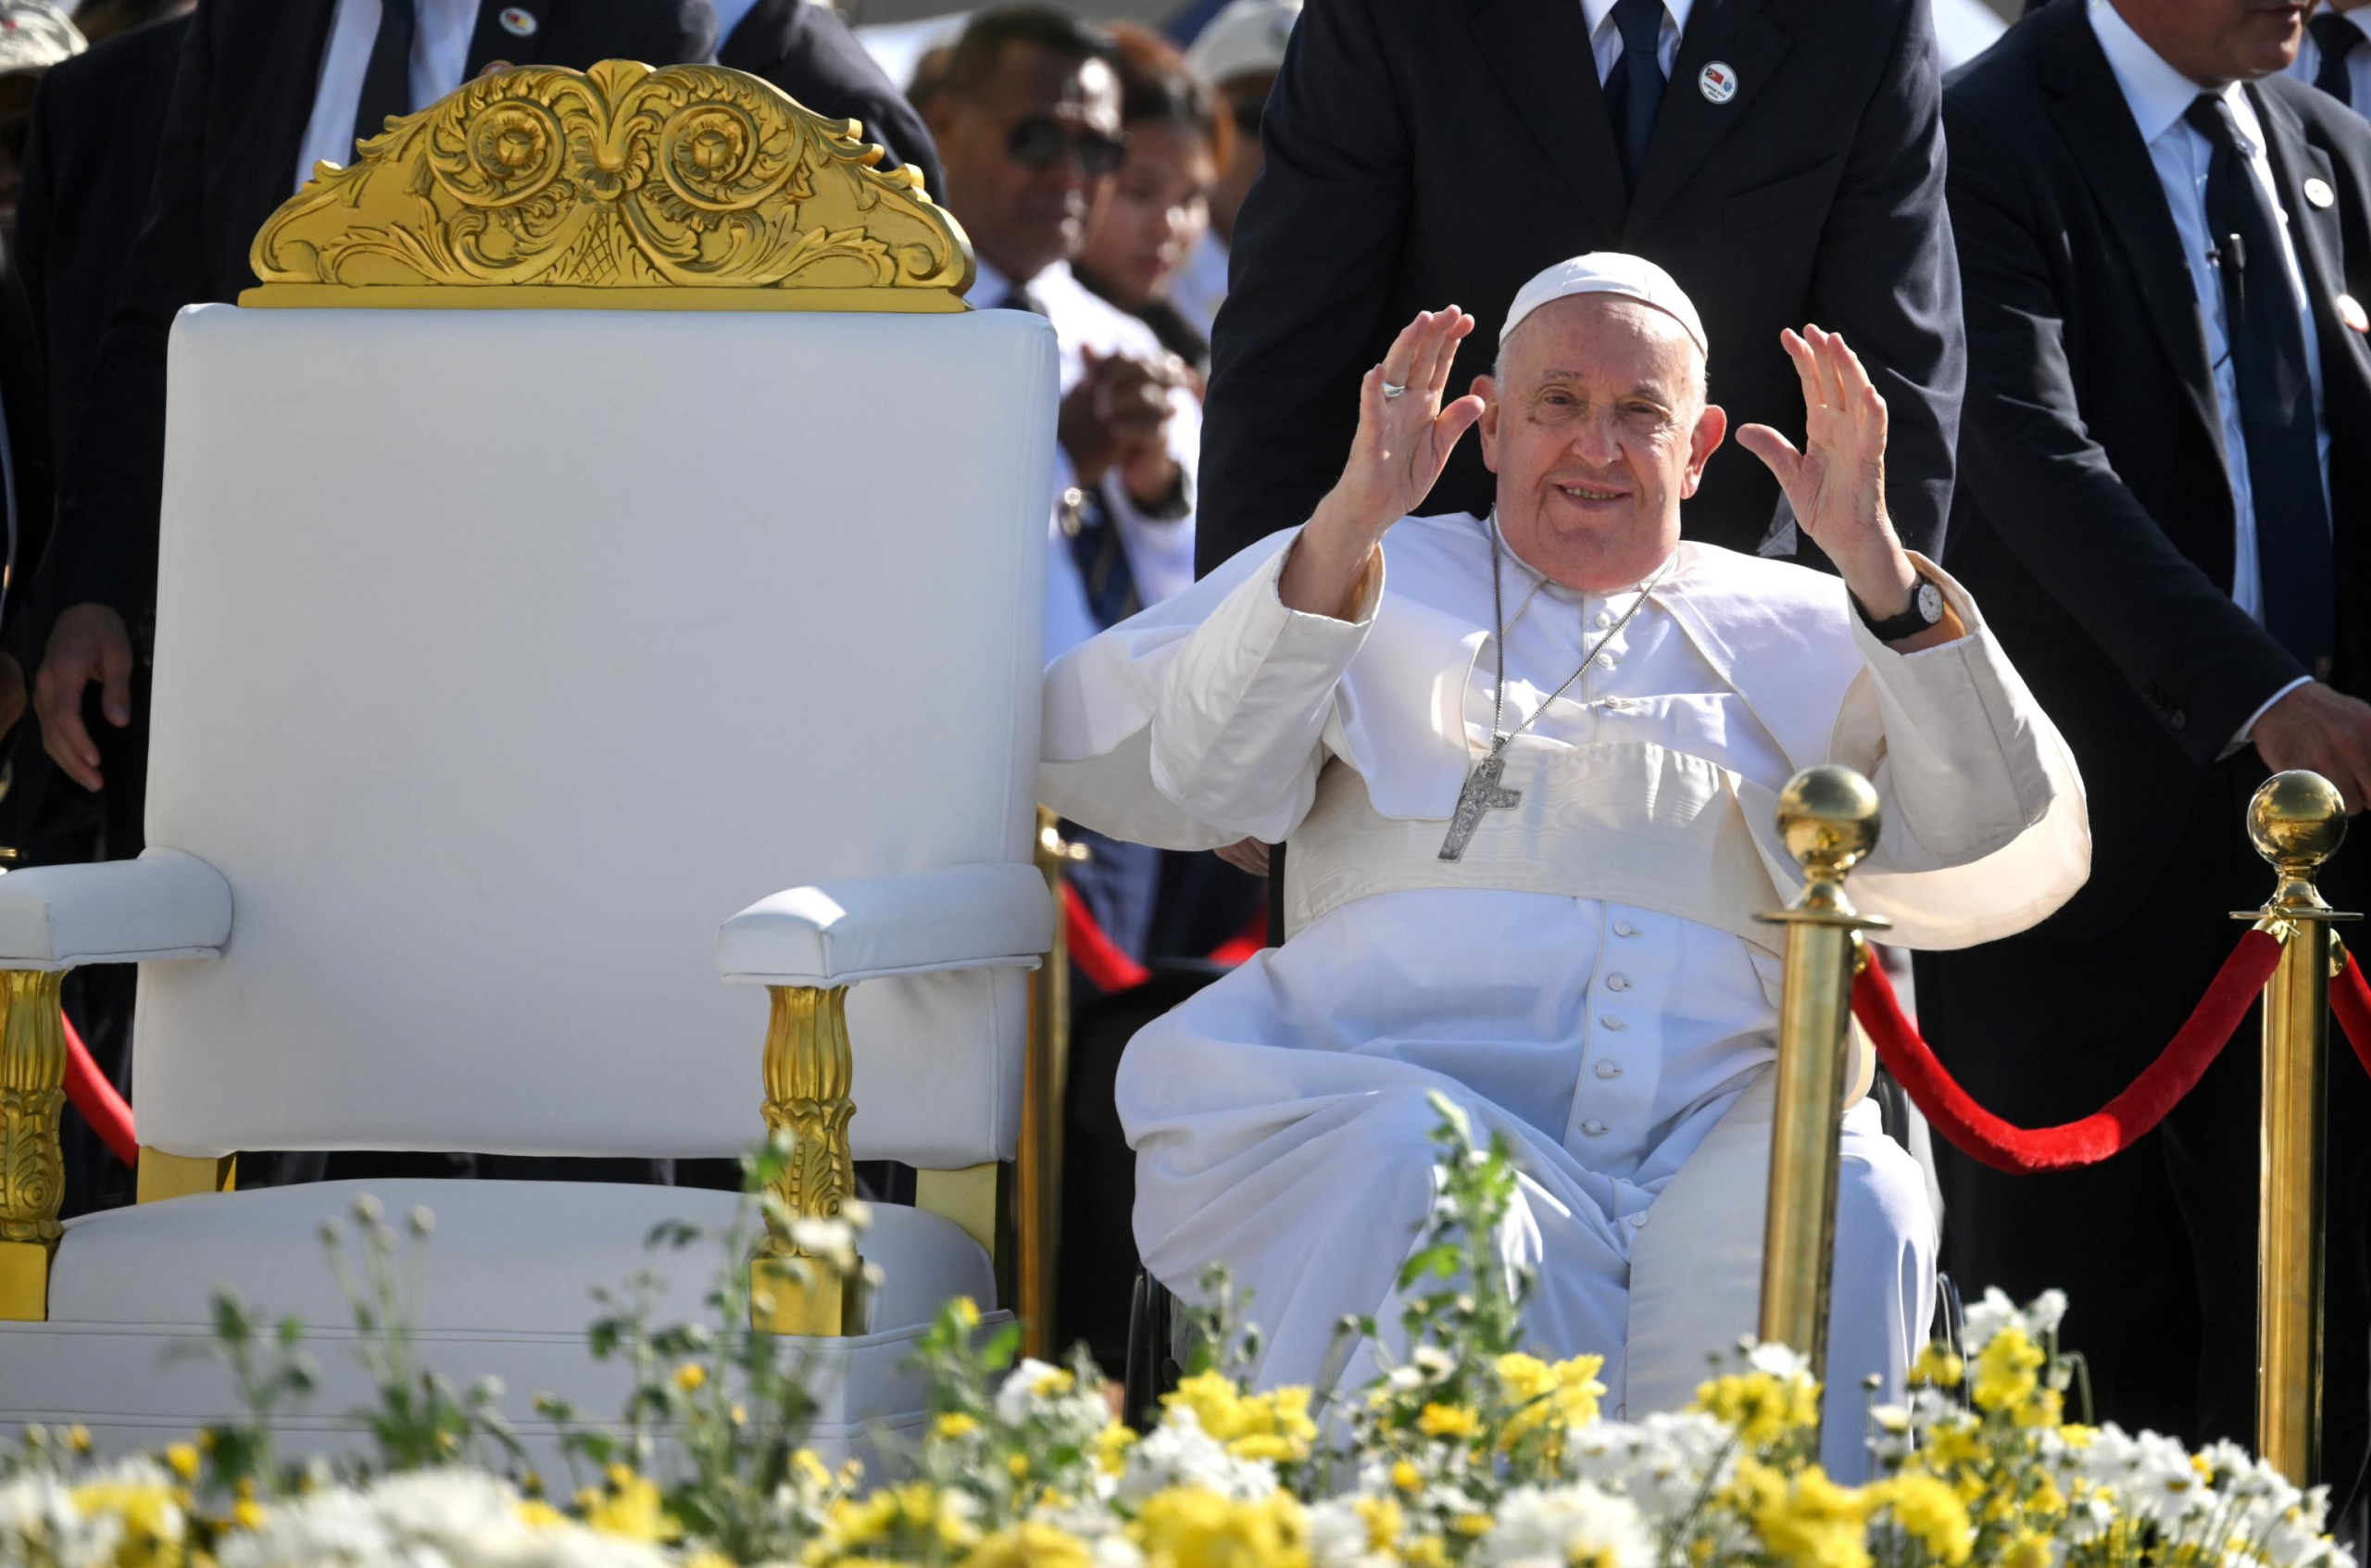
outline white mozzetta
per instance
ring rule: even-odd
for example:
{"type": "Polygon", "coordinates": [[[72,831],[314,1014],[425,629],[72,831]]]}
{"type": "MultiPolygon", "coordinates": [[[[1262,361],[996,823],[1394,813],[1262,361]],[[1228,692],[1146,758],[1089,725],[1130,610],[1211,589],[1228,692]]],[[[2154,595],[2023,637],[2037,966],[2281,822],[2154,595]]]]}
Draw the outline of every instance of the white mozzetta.
{"type": "MultiPolygon", "coordinates": [[[[778,889],[1031,859],[1056,370],[1054,335],[1032,315],[254,309],[206,305],[182,313],[172,335],[147,841],[203,858],[236,892],[238,932],[220,962],[144,973],[133,1085],[146,1141],[190,1156],[257,1148],[392,1148],[658,1156],[733,1155],[760,1137],[765,997],[717,980],[718,922],[778,889]]],[[[856,1156],[950,1169],[1012,1154],[1017,1129],[1027,983],[1018,969],[891,975],[852,994],[856,1156]]]]}
{"type": "Polygon", "coordinates": [[[751,906],[722,924],[718,940],[718,967],[729,982],[832,987],[889,975],[993,968],[1035,969],[1052,940],[1052,905],[1043,875],[1033,865],[1009,863],[852,878],[784,891],[751,906]]]}
{"type": "Polygon", "coordinates": [[[232,913],[232,889],[219,872],[193,855],[171,849],[150,849],[134,860],[32,868],[0,876],[0,968],[55,971],[93,963],[152,960],[218,954],[230,937],[232,913]]]}

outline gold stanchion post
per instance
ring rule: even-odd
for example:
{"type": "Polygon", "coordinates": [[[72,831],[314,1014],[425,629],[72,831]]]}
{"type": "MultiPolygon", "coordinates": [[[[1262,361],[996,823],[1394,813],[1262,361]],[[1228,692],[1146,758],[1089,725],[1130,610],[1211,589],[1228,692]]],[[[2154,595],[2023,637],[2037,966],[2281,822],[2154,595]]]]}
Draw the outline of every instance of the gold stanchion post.
{"type": "Polygon", "coordinates": [[[1777,821],[1784,843],[1806,873],[1804,891],[1788,909],[1756,917],[1787,927],[1760,1315],[1759,1336],[1807,1354],[1816,1376],[1824,1374],[1851,986],[1860,954],[1859,933],[1888,922],[1856,913],[1844,895],[1843,877],[1876,843],[1882,822],[1881,803],[1869,782],[1851,769],[1831,764],[1806,769],[1792,779],[1778,799],[1777,821]]]}
{"type": "Polygon", "coordinates": [[[2313,883],[2314,872],[2338,850],[2347,830],[2343,798],[2332,783],[2308,771],[2278,772],[2257,790],[2249,808],[2251,841],[2278,876],[2276,890],[2262,909],[2234,912],[2283,938],[2282,958],[2264,997],[2261,1103],[2257,1428],[2258,1455],[2302,1487],[2319,1480],[2325,1244],[2325,1108],[2333,922],[2362,918],[2330,909],[2313,883]]]}
{"type": "Polygon", "coordinates": [[[1029,1354],[1045,1358],[1058,1342],[1053,1313],[1060,1229],[1062,1153],[1062,1110],[1066,1098],[1070,979],[1063,911],[1066,866],[1087,859],[1086,847],[1064,842],[1055,812],[1039,808],[1035,856],[1055,902],[1054,938],[1045,963],[1032,977],[1020,1160],[1015,1183],[1019,1214],[1017,1309],[1023,1320],[1023,1349],[1029,1354]]]}

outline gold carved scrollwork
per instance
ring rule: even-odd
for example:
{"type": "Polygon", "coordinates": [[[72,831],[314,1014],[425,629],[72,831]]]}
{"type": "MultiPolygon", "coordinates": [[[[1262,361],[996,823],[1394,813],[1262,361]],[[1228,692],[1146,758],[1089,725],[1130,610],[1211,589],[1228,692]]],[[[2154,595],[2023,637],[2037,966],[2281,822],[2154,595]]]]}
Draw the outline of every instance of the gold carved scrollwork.
{"type": "Polygon", "coordinates": [[[856,141],[860,122],[817,117],[761,79],[725,68],[605,61],[585,71],[533,67],[483,76],[359,145],[358,162],[344,169],[326,164],[257,232],[250,259],[262,286],[242,295],[241,305],[358,305],[960,311],[973,265],[960,226],[922,191],[917,171],[878,169],[883,149],[856,141]]]}
{"type": "Polygon", "coordinates": [[[844,987],[774,986],[763,1060],[764,1119],[784,1160],[771,1196],[779,1202],[751,1267],[752,1324],[775,1333],[830,1335],[861,1332],[861,1264],[855,1260],[817,1258],[787,1233],[787,1223],[836,1217],[854,1191],[854,1168],[847,1127],[856,1109],[851,1098],[852,1057],[846,1022],[844,987]]]}
{"type": "Polygon", "coordinates": [[[59,1138],[66,1052],[59,1002],[64,972],[0,971],[0,1320],[40,1321],[45,1316],[48,1260],[62,1230],[57,1218],[63,1197],[63,1166],[59,1138]]]}

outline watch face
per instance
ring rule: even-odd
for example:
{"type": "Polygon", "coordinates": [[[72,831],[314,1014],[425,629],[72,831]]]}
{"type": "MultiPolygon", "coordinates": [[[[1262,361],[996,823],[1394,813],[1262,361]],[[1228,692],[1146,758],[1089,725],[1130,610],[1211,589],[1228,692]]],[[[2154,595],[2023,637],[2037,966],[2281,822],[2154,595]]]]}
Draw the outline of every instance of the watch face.
{"type": "Polygon", "coordinates": [[[1945,606],[1943,596],[1938,586],[1930,581],[1922,580],[1915,595],[1915,606],[1922,618],[1930,625],[1938,623],[1943,618],[1945,606]]]}

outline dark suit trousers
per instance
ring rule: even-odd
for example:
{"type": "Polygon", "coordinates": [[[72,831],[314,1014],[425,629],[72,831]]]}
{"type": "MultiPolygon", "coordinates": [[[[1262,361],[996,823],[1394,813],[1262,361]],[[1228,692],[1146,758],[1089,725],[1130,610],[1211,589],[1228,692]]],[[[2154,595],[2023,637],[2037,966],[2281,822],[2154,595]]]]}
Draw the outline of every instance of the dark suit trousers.
{"type": "MultiPolygon", "coordinates": [[[[2088,1360],[2100,1419],[2177,1435],[2191,1443],[2227,1436],[2252,1447],[2261,1010],[2252,1010],[2201,1083],[2158,1130],[2123,1154],[2089,1170],[2021,1176],[1992,1172],[1935,1139],[1945,1210],[1943,1263],[1969,1297],[1998,1285],[2021,1303],[2052,1286],[2070,1294],[2063,1341],[2088,1360]]],[[[1920,1025],[1940,1059],[1979,1103],[2024,1127],[2055,1124],[2093,1113],[2142,1072],[2181,1024],[2244,928],[2226,912],[2262,905],[2275,879],[2244,838],[2245,803],[2266,771],[2251,747],[2210,769],[2160,881],[2120,930],[2090,940],[2061,941],[2042,930],[1965,951],[1915,956],[1920,1025]]],[[[2371,1275],[2366,1275],[2366,1174],[2371,1173],[2371,1084],[2333,1022],[2329,1083],[2324,1471],[2337,1505],[2347,1499],[2364,1464],[2371,1393],[2371,1275]]],[[[2365,909],[2371,847],[2359,832],[2320,878],[2326,895],[2340,909],[2365,909]]]]}

